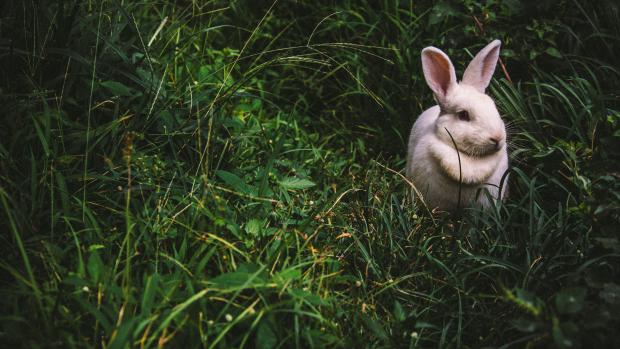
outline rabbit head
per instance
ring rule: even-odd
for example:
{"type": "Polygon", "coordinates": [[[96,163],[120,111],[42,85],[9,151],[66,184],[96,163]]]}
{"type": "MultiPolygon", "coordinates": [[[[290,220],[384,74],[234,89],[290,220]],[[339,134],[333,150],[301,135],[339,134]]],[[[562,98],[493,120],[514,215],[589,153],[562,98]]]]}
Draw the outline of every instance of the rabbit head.
{"type": "Polygon", "coordinates": [[[495,40],[480,51],[469,64],[465,71],[461,83],[457,82],[454,67],[447,55],[436,47],[427,47],[422,52],[422,62],[424,75],[428,85],[433,92],[441,111],[435,125],[435,132],[438,139],[453,147],[452,137],[460,152],[475,157],[485,157],[496,153],[504,148],[506,143],[506,134],[504,124],[492,99],[484,93],[493,75],[498,60],[501,41],[495,40]]]}

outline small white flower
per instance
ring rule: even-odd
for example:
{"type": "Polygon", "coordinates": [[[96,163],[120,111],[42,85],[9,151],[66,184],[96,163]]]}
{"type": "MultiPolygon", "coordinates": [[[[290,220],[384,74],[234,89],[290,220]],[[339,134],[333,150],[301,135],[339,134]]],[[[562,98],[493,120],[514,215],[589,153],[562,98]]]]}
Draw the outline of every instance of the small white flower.
{"type": "Polygon", "coordinates": [[[230,322],[231,320],[232,322],[233,318],[231,314],[226,314],[225,317],[226,321],[230,322]]]}
{"type": "Polygon", "coordinates": [[[418,338],[418,333],[416,331],[412,331],[414,332],[411,332],[411,338],[418,338]]]}
{"type": "Polygon", "coordinates": [[[89,292],[90,291],[88,287],[86,286],[85,286],[81,289],[85,292],[89,292]]]}

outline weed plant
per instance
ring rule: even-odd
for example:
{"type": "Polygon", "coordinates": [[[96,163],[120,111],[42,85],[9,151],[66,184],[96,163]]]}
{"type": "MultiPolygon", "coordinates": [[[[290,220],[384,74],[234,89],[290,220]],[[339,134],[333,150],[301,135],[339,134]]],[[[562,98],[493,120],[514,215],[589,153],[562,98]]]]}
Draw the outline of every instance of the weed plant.
{"type": "Polygon", "coordinates": [[[143,347],[216,348],[243,347],[478,348],[605,348],[620,347],[620,169],[620,7],[615,1],[382,1],[326,0],[234,1],[8,0],[0,4],[0,329],[2,347],[115,348],[143,347]],[[487,212],[468,210],[457,216],[435,215],[411,200],[403,173],[409,129],[419,114],[434,103],[421,73],[420,49],[432,44],[448,52],[460,73],[476,51],[495,37],[503,41],[501,60],[489,91],[508,125],[511,161],[509,200],[487,212]]]}

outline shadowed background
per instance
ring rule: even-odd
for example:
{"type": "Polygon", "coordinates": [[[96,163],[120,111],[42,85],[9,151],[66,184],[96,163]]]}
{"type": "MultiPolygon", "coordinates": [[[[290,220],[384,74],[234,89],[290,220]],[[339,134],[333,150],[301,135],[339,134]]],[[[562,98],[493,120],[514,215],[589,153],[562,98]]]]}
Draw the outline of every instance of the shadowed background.
{"type": "Polygon", "coordinates": [[[419,1],[50,1],[4,1],[0,8],[0,238],[0,341],[25,347],[331,347],[562,347],[617,347],[620,314],[619,207],[620,40],[619,5],[612,1],[419,1]],[[439,47],[451,57],[459,77],[474,53],[494,38],[502,40],[501,60],[489,90],[508,126],[512,168],[510,196],[506,204],[485,213],[472,210],[461,217],[434,217],[411,201],[403,176],[408,132],[418,114],[434,103],[421,73],[420,50],[429,45],[439,47]]]}

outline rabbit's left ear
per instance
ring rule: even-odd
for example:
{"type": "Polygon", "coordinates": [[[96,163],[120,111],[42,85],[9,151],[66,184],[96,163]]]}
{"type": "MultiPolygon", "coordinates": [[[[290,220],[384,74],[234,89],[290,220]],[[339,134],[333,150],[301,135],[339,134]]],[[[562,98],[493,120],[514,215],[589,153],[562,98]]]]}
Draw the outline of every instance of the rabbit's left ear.
{"type": "Polygon", "coordinates": [[[462,83],[473,87],[483,93],[489,84],[494,72],[499,57],[499,53],[501,44],[501,40],[494,40],[485,47],[475,56],[466,69],[464,73],[462,83]]]}

